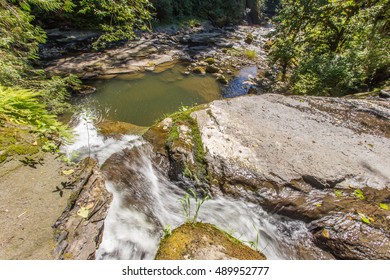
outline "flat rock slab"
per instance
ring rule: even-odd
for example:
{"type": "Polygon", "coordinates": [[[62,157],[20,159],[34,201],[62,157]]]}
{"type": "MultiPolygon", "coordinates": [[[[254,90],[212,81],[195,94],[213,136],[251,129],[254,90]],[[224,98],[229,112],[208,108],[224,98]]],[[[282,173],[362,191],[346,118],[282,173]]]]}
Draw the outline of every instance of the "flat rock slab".
{"type": "Polygon", "coordinates": [[[209,108],[191,114],[198,122],[206,154],[206,159],[211,177],[211,193],[222,193],[258,203],[269,211],[307,222],[315,244],[333,254],[336,258],[349,259],[390,259],[390,211],[386,209],[390,202],[390,102],[375,100],[357,100],[353,99],[289,96],[266,94],[258,96],[246,96],[233,99],[216,101],[210,104],[209,108]]]}
{"type": "Polygon", "coordinates": [[[305,175],[329,181],[348,181],[352,184],[354,179],[376,189],[382,189],[390,185],[390,128],[389,124],[390,114],[390,105],[386,103],[358,100],[350,100],[330,98],[322,98],[288,97],[280,95],[267,94],[259,96],[247,96],[230,100],[214,101],[208,109],[194,113],[201,130],[203,143],[207,149],[211,161],[217,158],[261,175],[268,180],[284,183],[305,175]]]}

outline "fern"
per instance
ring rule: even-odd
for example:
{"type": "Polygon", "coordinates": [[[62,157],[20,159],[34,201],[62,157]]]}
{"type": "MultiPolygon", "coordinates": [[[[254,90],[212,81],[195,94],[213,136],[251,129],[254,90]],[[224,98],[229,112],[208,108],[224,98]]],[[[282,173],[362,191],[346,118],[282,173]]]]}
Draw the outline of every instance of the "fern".
{"type": "Polygon", "coordinates": [[[38,101],[39,93],[33,92],[31,90],[5,87],[0,86],[0,119],[16,124],[32,126],[34,132],[46,136],[48,135],[55,136],[55,135],[64,137],[68,139],[70,138],[70,134],[67,130],[66,126],[56,120],[55,116],[48,113],[44,105],[38,101]]]}

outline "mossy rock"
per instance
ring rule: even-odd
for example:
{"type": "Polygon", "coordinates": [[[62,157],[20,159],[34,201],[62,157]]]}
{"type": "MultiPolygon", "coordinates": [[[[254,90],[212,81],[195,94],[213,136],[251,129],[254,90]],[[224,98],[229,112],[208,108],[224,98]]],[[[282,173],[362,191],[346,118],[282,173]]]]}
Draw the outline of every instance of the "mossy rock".
{"type": "Polygon", "coordinates": [[[220,81],[220,83],[225,85],[228,84],[228,80],[227,79],[224,75],[221,75],[216,78],[219,83],[220,81]]]}
{"type": "Polygon", "coordinates": [[[220,70],[221,69],[213,65],[208,65],[206,68],[206,72],[209,73],[218,73],[220,70]]]}
{"type": "Polygon", "coordinates": [[[198,74],[205,75],[206,73],[206,71],[204,67],[200,66],[197,66],[193,68],[192,71],[193,73],[198,74]]]}
{"type": "Polygon", "coordinates": [[[103,122],[98,124],[99,129],[101,133],[105,136],[119,136],[127,134],[139,135],[141,136],[146,132],[148,128],[146,127],[142,127],[129,123],[122,122],[116,121],[105,121],[103,122]]]}
{"type": "Polygon", "coordinates": [[[214,58],[210,57],[208,59],[207,57],[204,61],[209,65],[212,65],[216,63],[214,62],[216,62],[214,58]]]}
{"type": "Polygon", "coordinates": [[[248,260],[265,260],[266,258],[263,254],[252,249],[230,235],[215,227],[214,225],[202,223],[190,224],[192,223],[186,223],[172,231],[170,235],[163,238],[155,258],[157,260],[227,260],[231,259],[248,260]]]}

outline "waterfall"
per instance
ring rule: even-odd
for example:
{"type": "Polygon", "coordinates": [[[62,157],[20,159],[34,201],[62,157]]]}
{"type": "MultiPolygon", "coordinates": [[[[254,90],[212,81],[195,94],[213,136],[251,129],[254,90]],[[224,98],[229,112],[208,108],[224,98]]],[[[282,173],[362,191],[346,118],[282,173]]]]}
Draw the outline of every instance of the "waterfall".
{"type": "MultiPolygon", "coordinates": [[[[164,171],[153,161],[153,151],[151,145],[147,143],[139,136],[127,135],[117,138],[104,137],[100,135],[90,119],[81,118],[75,129],[78,135],[74,143],[64,148],[68,155],[78,151],[80,157],[90,154],[98,160],[100,164],[104,164],[103,172],[108,173],[106,186],[113,195],[113,199],[105,223],[102,242],[96,254],[97,259],[154,259],[164,227],[169,225],[173,229],[186,221],[179,201],[186,193],[184,189],[171,182],[164,171]]],[[[198,220],[204,222],[213,224],[243,241],[257,243],[257,249],[264,253],[268,259],[295,259],[308,258],[308,255],[302,256],[299,248],[305,248],[307,253],[315,247],[311,244],[311,236],[303,222],[291,220],[278,215],[266,212],[260,205],[221,195],[205,202],[200,210],[198,220]]],[[[191,205],[197,204],[192,198],[191,205]]]]}

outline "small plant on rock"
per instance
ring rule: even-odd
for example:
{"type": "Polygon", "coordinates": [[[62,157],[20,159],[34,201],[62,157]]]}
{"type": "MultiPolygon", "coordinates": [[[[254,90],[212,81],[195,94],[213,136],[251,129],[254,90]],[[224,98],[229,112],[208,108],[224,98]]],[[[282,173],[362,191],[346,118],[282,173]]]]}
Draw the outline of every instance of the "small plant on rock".
{"type": "Polygon", "coordinates": [[[198,221],[197,220],[200,208],[203,204],[205,202],[211,198],[209,195],[204,196],[206,197],[200,198],[193,189],[189,189],[188,193],[186,193],[184,197],[179,199],[180,204],[182,205],[184,215],[186,219],[186,222],[194,224],[198,221]],[[193,217],[191,217],[191,199],[190,194],[195,200],[195,212],[193,217]]]}

